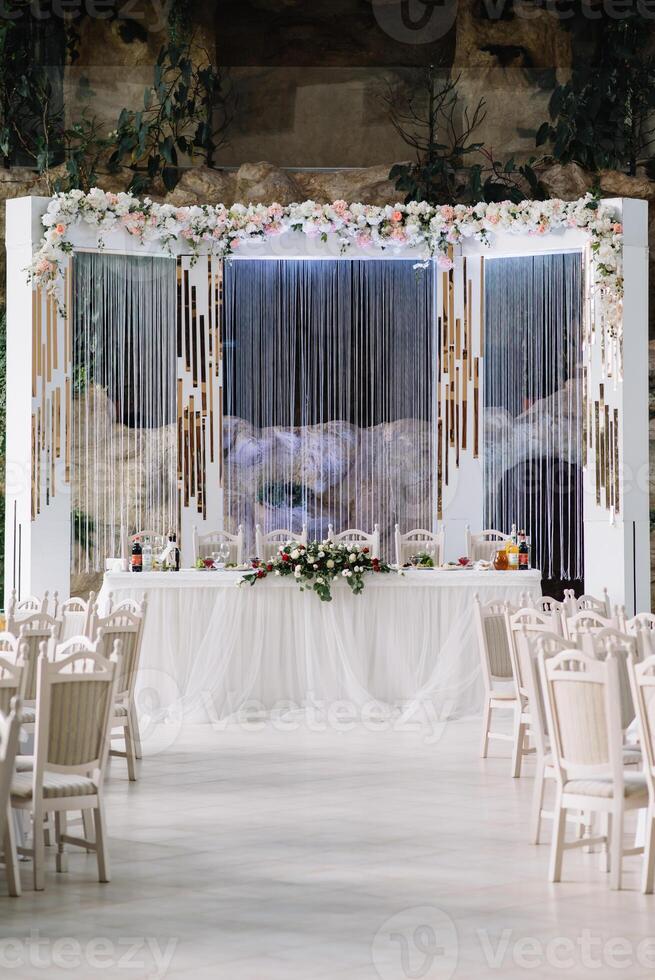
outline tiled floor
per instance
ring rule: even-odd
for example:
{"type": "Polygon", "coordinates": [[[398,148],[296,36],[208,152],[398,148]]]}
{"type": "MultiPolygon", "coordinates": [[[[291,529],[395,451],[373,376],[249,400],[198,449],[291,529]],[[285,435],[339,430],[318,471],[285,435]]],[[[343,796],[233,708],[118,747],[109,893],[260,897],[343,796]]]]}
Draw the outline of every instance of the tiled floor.
{"type": "Polygon", "coordinates": [[[149,740],[139,783],[128,785],[122,761],[114,760],[106,794],[113,878],[108,886],[96,883],[94,857],[72,852],[67,874],[55,875],[52,853],[45,893],[32,893],[29,865],[23,865],[24,896],[11,901],[0,886],[0,977],[166,977],[196,980],[462,980],[573,977],[652,977],[655,972],[655,899],[638,892],[639,858],[627,858],[623,892],[611,893],[597,854],[567,853],[563,883],[555,887],[546,881],[548,849],[526,843],[532,778],[510,779],[506,744],[496,742],[489,761],[478,760],[478,721],[448,723],[435,739],[417,731],[295,731],[188,728],[159,753],[157,736],[149,740]]]}

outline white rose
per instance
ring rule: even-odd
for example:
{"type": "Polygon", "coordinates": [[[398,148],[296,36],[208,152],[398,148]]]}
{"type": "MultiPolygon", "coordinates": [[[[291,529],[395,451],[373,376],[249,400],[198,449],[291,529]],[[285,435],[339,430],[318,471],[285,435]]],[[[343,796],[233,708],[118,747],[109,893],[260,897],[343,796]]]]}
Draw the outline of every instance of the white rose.
{"type": "Polygon", "coordinates": [[[356,555],[355,553],[351,553],[349,556],[349,561],[352,563],[356,561],[356,555]]]}
{"type": "Polygon", "coordinates": [[[302,570],[302,566],[299,564],[298,563],[295,567],[295,571],[296,573],[300,573],[302,570]]]}
{"type": "Polygon", "coordinates": [[[349,573],[350,574],[348,569],[344,569],[342,572],[342,576],[344,577],[348,577],[349,573]]]}
{"type": "Polygon", "coordinates": [[[335,562],[333,561],[335,560],[329,559],[326,564],[328,568],[330,568],[331,569],[335,567],[335,562]]]}
{"type": "Polygon", "coordinates": [[[325,553],[323,551],[319,551],[318,556],[319,559],[321,559],[325,557],[325,553]]]}
{"type": "Polygon", "coordinates": [[[314,563],[313,566],[313,567],[315,570],[318,569],[318,564],[314,563]]]}
{"type": "Polygon", "coordinates": [[[296,579],[300,579],[301,577],[301,572],[297,570],[294,572],[294,576],[296,579]]]}
{"type": "Polygon", "coordinates": [[[291,552],[291,559],[296,560],[300,557],[300,553],[298,549],[293,549],[295,550],[291,552]]]}

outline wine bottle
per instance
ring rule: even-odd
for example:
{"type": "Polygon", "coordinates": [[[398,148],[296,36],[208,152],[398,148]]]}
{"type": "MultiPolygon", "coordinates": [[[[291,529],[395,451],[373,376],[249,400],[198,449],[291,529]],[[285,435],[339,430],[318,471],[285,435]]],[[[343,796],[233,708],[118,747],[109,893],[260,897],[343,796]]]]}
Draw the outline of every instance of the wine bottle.
{"type": "Polygon", "coordinates": [[[172,570],[176,571],[180,571],[180,552],[176,542],[176,533],[170,530],[168,537],[169,544],[168,549],[168,558],[169,564],[172,570]]]}
{"type": "Polygon", "coordinates": [[[529,548],[526,537],[525,530],[521,530],[519,537],[518,558],[518,564],[519,570],[529,570],[529,548]]]}
{"type": "Polygon", "coordinates": [[[131,553],[131,572],[142,572],[143,556],[142,547],[138,536],[133,541],[131,553]]]}

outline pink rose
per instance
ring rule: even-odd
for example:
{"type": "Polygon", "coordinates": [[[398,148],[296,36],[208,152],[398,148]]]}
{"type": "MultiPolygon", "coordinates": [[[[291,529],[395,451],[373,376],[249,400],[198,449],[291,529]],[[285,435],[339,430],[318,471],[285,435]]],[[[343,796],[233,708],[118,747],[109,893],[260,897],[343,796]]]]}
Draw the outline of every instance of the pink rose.
{"type": "Polygon", "coordinates": [[[448,271],[453,268],[453,262],[447,255],[441,254],[437,258],[437,267],[445,271],[448,271]]]}
{"type": "Polygon", "coordinates": [[[55,228],[55,230],[57,234],[62,235],[64,234],[66,229],[64,224],[62,223],[58,223],[55,228]]]}
{"type": "Polygon", "coordinates": [[[403,216],[401,211],[397,210],[396,210],[392,213],[391,220],[397,223],[401,221],[402,221],[403,216]]]}
{"type": "Polygon", "coordinates": [[[241,240],[237,238],[233,238],[230,243],[230,247],[233,251],[237,250],[240,246],[241,244],[241,240]]]}
{"type": "Polygon", "coordinates": [[[617,222],[612,225],[612,230],[615,234],[619,235],[623,233],[623,228],[622,224],[617,222]]]}
{"type": "Polygon", "coordinates": [[[446,221],[452,221],[454,217],[454,210],[452,206],[448,205],[443,205],[440,210],[442,218],[446,221]]]}

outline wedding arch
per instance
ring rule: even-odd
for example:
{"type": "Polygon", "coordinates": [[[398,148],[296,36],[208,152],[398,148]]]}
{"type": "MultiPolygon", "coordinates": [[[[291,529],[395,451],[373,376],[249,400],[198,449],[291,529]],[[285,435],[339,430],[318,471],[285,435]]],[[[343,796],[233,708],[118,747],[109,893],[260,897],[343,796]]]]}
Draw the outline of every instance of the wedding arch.
{"type": "MultiPolygon", "coordinates": [[[[7,202],[8,318],[6,588],[28,593],[54,586],[69,592],[72,549],[83,552],[91,535],[100,535],[94,513],[112,514],[103,560],[134,497],[146,525],[150,511],[178,528],[184,559],[189,561],[193,526],[215,528],[224,522],[226,483],[230,479],[223,414],[232,346],[225,345],[225,291],[234,310],[257,288],[262,297],[256,314],[264,321],[269,285],[244,278],[256,259],[277,263],[277,278],[311,259],[333,263],[334,277],[348,260],[362,268],[362,305],[387,289],[386,269],[403,280],[380,313],[387,331],[370,357],[390,371],[388,349],[397,331],[393,297],[409,295],[408,276],[428,284],[420,297],[422,312],[429,305],[431,376],[422,396],[429,401],[431,515],[445,525],[447,553],[457,555],[466,522],[478,530],[491,510],[485,483],[492,471],[505,488],[492,505],[502,508],[508,482],[526,479],[520,440],[551,439],[568,425],[578,431],[580,482],[561,487],[560,498],[579,493],[584,535],[580,537],[586,589],[605,586],[630,608],[647,608],[649,589],[647,306],[647,205],[639,200],[594,200],[431,206],[424,203],[379,207],[354,203],[179,207],[96,190],[7,202]],[[543,311],[561,303],[580,324],[580,350],[568,372],[580,383],[566,405],[541,397],[539,414],[528,398],[517,426],[503,429],[504,446],[517,466],[508,474],[485,449],[485,391],[502,382],[504,419],[512,393],[493,351],[512,348],[511,330],[520,331],[523,304],[541,318],[541,337],[549,337],[549,322],[543,311]],[[490,293],[492,260],[568,256],[557,298],[549,292],[550,271],[515,271],[511,317],[503,305],[486,311],[484,300],[506,295],[502,283],[490,293]],[[138,374],[147,348],[159,351],[159,366],[140,389],[144,405],[124,402],[125,362],[138,374]],[[118,470],[113,439],[118,425],[128,444],[118,470]],[[500,325],[496,349],[485,341],[488,318],[500,325]],[[124,462],[146,454],[150,473],[124,462]],[[104,349],[98,341],[97,323],[107,324],[104,349]],[[83,485],[74,484],[83,458],[87,461],[83,485]],[[115,310],[130,304],[130,327],[115,310]],[[88,383],[91,366],[105,386],[88,383]],[[173,493],[161,492],[170,475],[173,493]],[[383,262],[377,277],[365,273],[383,262]]],[[[365,423],[386,432],[387,419],[369,412],[365,423]]],[[[325,393],[318,380],[317,404],[325,393]]]]}

